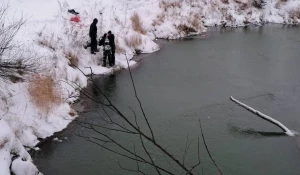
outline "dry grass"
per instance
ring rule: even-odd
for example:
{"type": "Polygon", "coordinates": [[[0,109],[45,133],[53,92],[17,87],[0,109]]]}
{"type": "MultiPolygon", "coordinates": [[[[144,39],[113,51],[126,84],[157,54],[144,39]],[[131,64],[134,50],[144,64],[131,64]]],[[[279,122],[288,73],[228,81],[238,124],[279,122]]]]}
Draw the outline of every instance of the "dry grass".
{"type": "Polygon", "coordinates": [[[176,27],[178,31],[179,30],[181,32],[185,33],[183,34],[188,34],[193,33],[198,31],[194,28],[189,26],[188,26],[185,24],[181,24],[176,27]]]}
{"type": "Polygon", "coordinates": [[[275,5],[275,8],[279,9],[282,5],[288,1],[289,0],[278,0],[275,5]]]}
{"type": "Polygon", "coordinates": [[[136,48],[140,45],[142,44],[142,39],[141,35],[137,34],[132,34],[132,35],[128,37],[128,35],[125,39],[125,42],[126,46],[127,46],[131,48],[136,48]]]}
{"type": "Polygon", "coordinates": [[[164,23],[166,17],[165,13],[162,13],[161,15],[160,13],[154,21],[153,19],[152,26],[158,26],[164,23]]]}
{"type": "Polygon", "coordinates": [[[229,4],[229,1],[227,0],[221,0],[221,2],[225,4],[229,4]]]}
{"type": "Polygon", "coordinates": [[[194,7],[201,7],[201,3],[200,5],[199,0],[185,0],[185,1],[189,6],[194,7]]]}
{"type": "Polygon", "coordinates": [[[142,34],[146,34],[146,31],[143,26],[141,22],[140,17],[138,13],[134,13],[131,17],[130,20],[131,18],[132,26],[133,30],[137,32],[142,34]]]}
{"type": "Polygon", "coordinates": [[[199,14],[194,14],[196,15],[193,15],[191,22],[190,22],[193,28],[198,29],[202,28],[201,27],[201,23],[200,16],[199,14]]]}
{"type": "Polygon", "coordinates": [[[46,39],[47,38],[42,38],[44,39],[39,39],[38,42],[39,45],[46,47],[54,51],[55,51],[55,49],[54,45],[51,41],[46,39]]]}
{"type": "Polygon", "coordinates": [[[125,49],[124,48],[120,46],[118,39],[115,40],[116,52],[117,54],[121,54],[125,53],[125,49]]]}
{"type": "Polygon", "coordinates": [[[260,9],[262,9],[265,3],[264,0],[253,0],[252,5],[257,8],[260,9]]]}
{"type": "Polygon", "coordinates": [[[181,8],[182,6],[182,1],[179,1],[181,0],[171,2],[167,0],[163,0],[159,3],[159,7],[163,9],[165,10],[163,11],[166,11],[171,8],[181,8]]]}
{"type": "Polygon", "coordinates": [[[52,77],[53,76],[45,76],[35,75],[29,83],[28,89],[30,97],[32,101],[39,109],[47,114],[48,114],[55,105],[58,105],[62,103],[62,101],[61,94],[52,77]]]}
{"type": "Polygon", "coordinates": [[[289,13],[289,17],[293,19],[297,18],[300,19],[300,7],[297,7],[292,9],[287,13],[289,13]]]}
{"type": "Polygon", "coordinates": [[[78,54],[76,54],[69,50],[70,51],[66,51],[65,54],[66,58],[70,61],[70,64],[68,64],[72,67],[78,67],[79,59],[77,55],[78,54]]]}

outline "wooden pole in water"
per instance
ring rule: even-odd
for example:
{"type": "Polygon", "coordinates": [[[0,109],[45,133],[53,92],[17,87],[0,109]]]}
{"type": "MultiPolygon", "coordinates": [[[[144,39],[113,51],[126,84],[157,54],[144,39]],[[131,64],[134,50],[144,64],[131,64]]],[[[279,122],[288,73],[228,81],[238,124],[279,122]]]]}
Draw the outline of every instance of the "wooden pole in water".
{"type": "Polygon", "coordinates": [[[230,100],[234,102],[240,106],[251,112],[256,115],[265,120],[272,123],[282,129],[287,135],[291,136],[295,136],[295,133],[294,133],[285,126],[280,122],[264,114],[259,111],[256,110],[237,100],[232,97],[230,97],[230,100]]]}

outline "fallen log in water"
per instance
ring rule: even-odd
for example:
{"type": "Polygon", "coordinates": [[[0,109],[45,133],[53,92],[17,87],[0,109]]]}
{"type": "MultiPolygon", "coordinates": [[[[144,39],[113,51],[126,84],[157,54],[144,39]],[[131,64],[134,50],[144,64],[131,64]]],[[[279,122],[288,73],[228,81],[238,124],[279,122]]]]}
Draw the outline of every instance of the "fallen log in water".
{"type": "Polygon", "coordinates": [[[250,107],[245,104],[240,102],[232,97],[230,97],[231,100],[242,107],[255,114],[261,118],[272,123],[282,129],[287,135],[291,136],[295,136],[295,132],[293,132],[285,126],[280,122],[262,113],[261,112],[254,109],[250,107]]]}

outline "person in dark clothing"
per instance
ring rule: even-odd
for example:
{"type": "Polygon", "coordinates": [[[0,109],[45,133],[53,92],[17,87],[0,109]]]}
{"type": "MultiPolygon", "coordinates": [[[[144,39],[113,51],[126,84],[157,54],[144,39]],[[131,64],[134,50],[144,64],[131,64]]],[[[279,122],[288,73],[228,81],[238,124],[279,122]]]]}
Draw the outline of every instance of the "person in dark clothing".
{"type": "Polygon", "coordinates": [[[110,44],[110,42],[108,38],[107,34],[104,34],[102,38],[100,39],[99,44],[101,46],[103,46],[103,65],[101,66],[106,67],[106,62],[108,58],[109,64],[109,66],[113,66],[112,61],[112,48],[110,44]]]}
{"type": "Polygon", "coordinates": [[[108,37],[107,35],[109,42],[109,43],[111,47],[111,66],[114,66],[115,64],[115,48],[116,50],[115,43],[115,38],[114,33],[113,35],[111,31],[108,31],[108,37]]]}
{"type": "Polygon", "coordinates": [[[90,35],[91,41],[91,54],[95,54],[96,51],[97,53],[97,25],[98,21],[96,18],[92,21],[94,22],[90,25],[89,37],[90,35]]]}

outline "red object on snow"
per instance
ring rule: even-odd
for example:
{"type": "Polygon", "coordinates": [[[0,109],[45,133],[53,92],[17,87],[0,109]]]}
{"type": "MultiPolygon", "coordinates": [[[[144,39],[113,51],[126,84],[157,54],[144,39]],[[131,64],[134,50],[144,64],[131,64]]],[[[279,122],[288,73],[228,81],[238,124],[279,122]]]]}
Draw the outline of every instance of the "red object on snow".
{"type": "Polygon", "coordinates": [[[81,20],[79,16],[74,16],[76,17],[73,17],[69,20],[73,22],[79,23],[81,20]]]}

